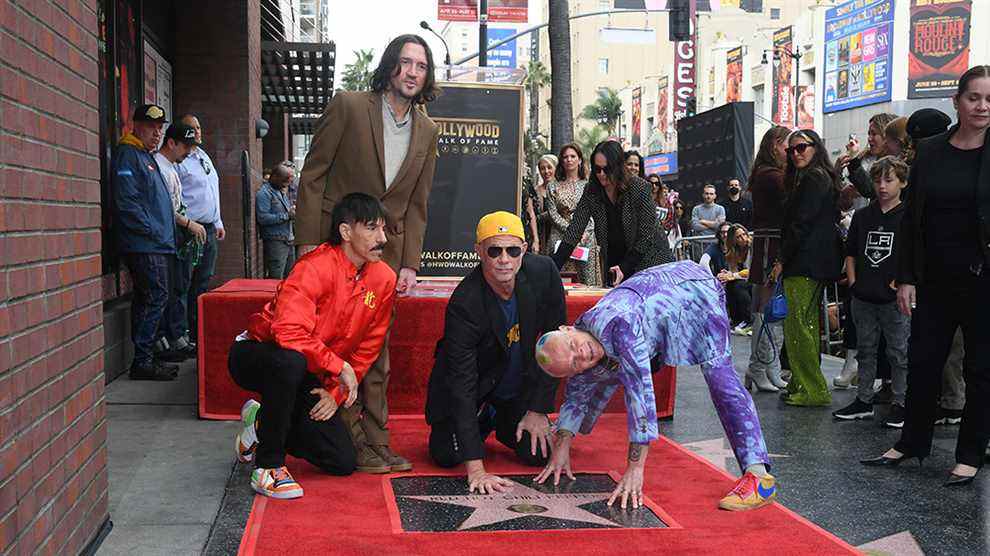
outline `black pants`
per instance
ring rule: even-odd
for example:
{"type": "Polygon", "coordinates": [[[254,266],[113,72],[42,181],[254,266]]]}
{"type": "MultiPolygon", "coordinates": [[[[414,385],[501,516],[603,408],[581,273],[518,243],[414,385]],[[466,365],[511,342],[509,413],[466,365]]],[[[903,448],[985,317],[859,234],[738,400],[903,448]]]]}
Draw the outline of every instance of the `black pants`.
{"type": "Polygon", "coordinates": [[[321,387],[315,376],[308,372],[305,358],[299,352],[283,349],[275,344],[241,340],[232,345],[228,361],[230,374],[236,383],[242,388],[262,394],[261,407],[258,414],[258,445],[255,457],[256,466],[260,468],[275,468],[283,466],[286,453],[302,458],[319,468],[333,475],[349,475],[356,468],[356,453],[351,439],[338,411],[327,421],[313,421],[308,414],[319,398],[309,390],[321,387]]]}
{"type": "MultiPolygon", "coordinates": [[[[516,430],[520,421],[527,411],[523,404],[515,401],[505,402],[486,402],[478,415],[478,424],[482,443],[494,429],[498,442],[514,451],[519,459],[526,465],[544,467],[549,459],[543,454],[539,444],[535,457],[531,452],[531,438],[529,432],[524,432],[520,441],[516,442],[516,430]]],[[[457,439],[453,421],[443,421],[432,425],[429,440],[429,448],[430,456],[439,467],[450,468],[465,462],[458,448],[460,443],[457,439]]]]}
{"type": "Polygon", "coordinates": [[[752,306],[752,293],[751,286],[746,280],[734,280],[725,284],[727,312],[728,312],[732,325],[737,325],[743,322],[751,322],[752,318],[751,314],[752,306]]]}
{"type": "Polygon", "coordinates": [[[961,327],[965,344],[964,371],[966,398],[955,454],[958,463],[981,468],[990,433],[990,327],[990,271],[979,277],[968,275],[955,280],[917,287],[917,307],[913,312],[908,358],[908,377],[906,401],[906,418],[900,441],[894,446],[899,452],[920,456],[927,456],[931,450],[935,416],[941,391],[942,373],[957,327],[961,327]]]}

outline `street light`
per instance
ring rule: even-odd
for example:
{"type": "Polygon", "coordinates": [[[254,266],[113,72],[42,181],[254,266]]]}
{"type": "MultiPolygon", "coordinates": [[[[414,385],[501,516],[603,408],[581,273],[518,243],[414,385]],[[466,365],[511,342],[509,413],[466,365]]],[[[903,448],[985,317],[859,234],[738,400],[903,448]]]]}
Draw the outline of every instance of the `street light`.
{"type": "Polygon", "coordinates": [[[771,49],[764,49],[762,54],[761,65],[768,65],[767,53],[772,51],[773,63],[774,67],[778,67],[780,63],[782,55],[785,55],[795,61],[795,72],[794,103],[793,108],[795,129],[799,124],[798,107],[799,97],[800,67],[800,60],[803,55],[799,49],[793,50],[783,47],[775,47],[771,49]]]}

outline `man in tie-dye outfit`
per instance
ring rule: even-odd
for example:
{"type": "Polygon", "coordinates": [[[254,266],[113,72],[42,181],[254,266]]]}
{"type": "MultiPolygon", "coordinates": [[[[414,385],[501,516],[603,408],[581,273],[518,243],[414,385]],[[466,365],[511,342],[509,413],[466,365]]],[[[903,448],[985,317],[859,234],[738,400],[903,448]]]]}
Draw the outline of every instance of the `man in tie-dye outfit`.
{"type": "Polygon", "coordinates": [[[541,483],[553,474],[557,483],[562,470],[570,477],[569,447],[576,432],[589,433],[619,385],[624,387],[629,433],[628,467],[609,501],[610,505],[620,496],[623,509],[629,499],[634,508],[642,504],[643,475],[649,443],[659,437],[650,361],[675,366],[700,365],[717,411],[741,469],[745,471],[731,492],[720,501],[721,509],[744,510],[764,506],[776,496],[776,481],[767,471],[769,459],[753,401],[736,374],[731,359],[730,330],[723,287],[709,272],[694,262],[686,261],[652,267],[635,274],[601,299],[572,325],[546,334],[537,342],[536,359],[545,372],[555,377],[568,377],[565,400],[560,410],[552,459],[536,480],[541,483]]]}

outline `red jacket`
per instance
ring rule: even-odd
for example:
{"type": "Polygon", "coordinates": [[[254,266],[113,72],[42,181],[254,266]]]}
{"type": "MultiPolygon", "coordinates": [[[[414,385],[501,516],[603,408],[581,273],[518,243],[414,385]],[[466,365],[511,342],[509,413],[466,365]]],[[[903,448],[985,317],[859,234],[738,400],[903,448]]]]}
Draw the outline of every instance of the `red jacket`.
{"type": "Polygon", "coordinates": [[[363,379],[371,364],[377,359],[390,324],[395,300],[396,274],[385,262],[366,263],[360,273],[340,247],[323,244],[298,260],[287,278],[279,284],[273,300],[249,319],[248,332],[251,338],[263,342],[275,342],[281,347],[299,352],[306,358],[308,371],[316,374],[339,404],[347,397],[337,379],[345,361],[351,365],[359,382],[363,379]]]}

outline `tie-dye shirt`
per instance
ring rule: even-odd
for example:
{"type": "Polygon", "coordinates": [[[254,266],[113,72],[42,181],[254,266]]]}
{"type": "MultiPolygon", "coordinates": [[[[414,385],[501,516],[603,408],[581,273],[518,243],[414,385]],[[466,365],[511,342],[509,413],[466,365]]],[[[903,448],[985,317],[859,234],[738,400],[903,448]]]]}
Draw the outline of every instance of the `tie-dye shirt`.
{"type": "Polygon", "coordinates": [[[676,366],[721,362],[732,355],[723,287],[706,269],[690,260],[651,267],[635,274],[610,292],[576,321],[575,326],[592,334],[602,343],[606,356],[599,365],[570,378],[567,383],[565,401],[559,413],[558,428],[588,434],[619,385],[624,387],[630,442],[647,443],[659,437],[650,360],[654,358],[663,363],[676,366]]]}

